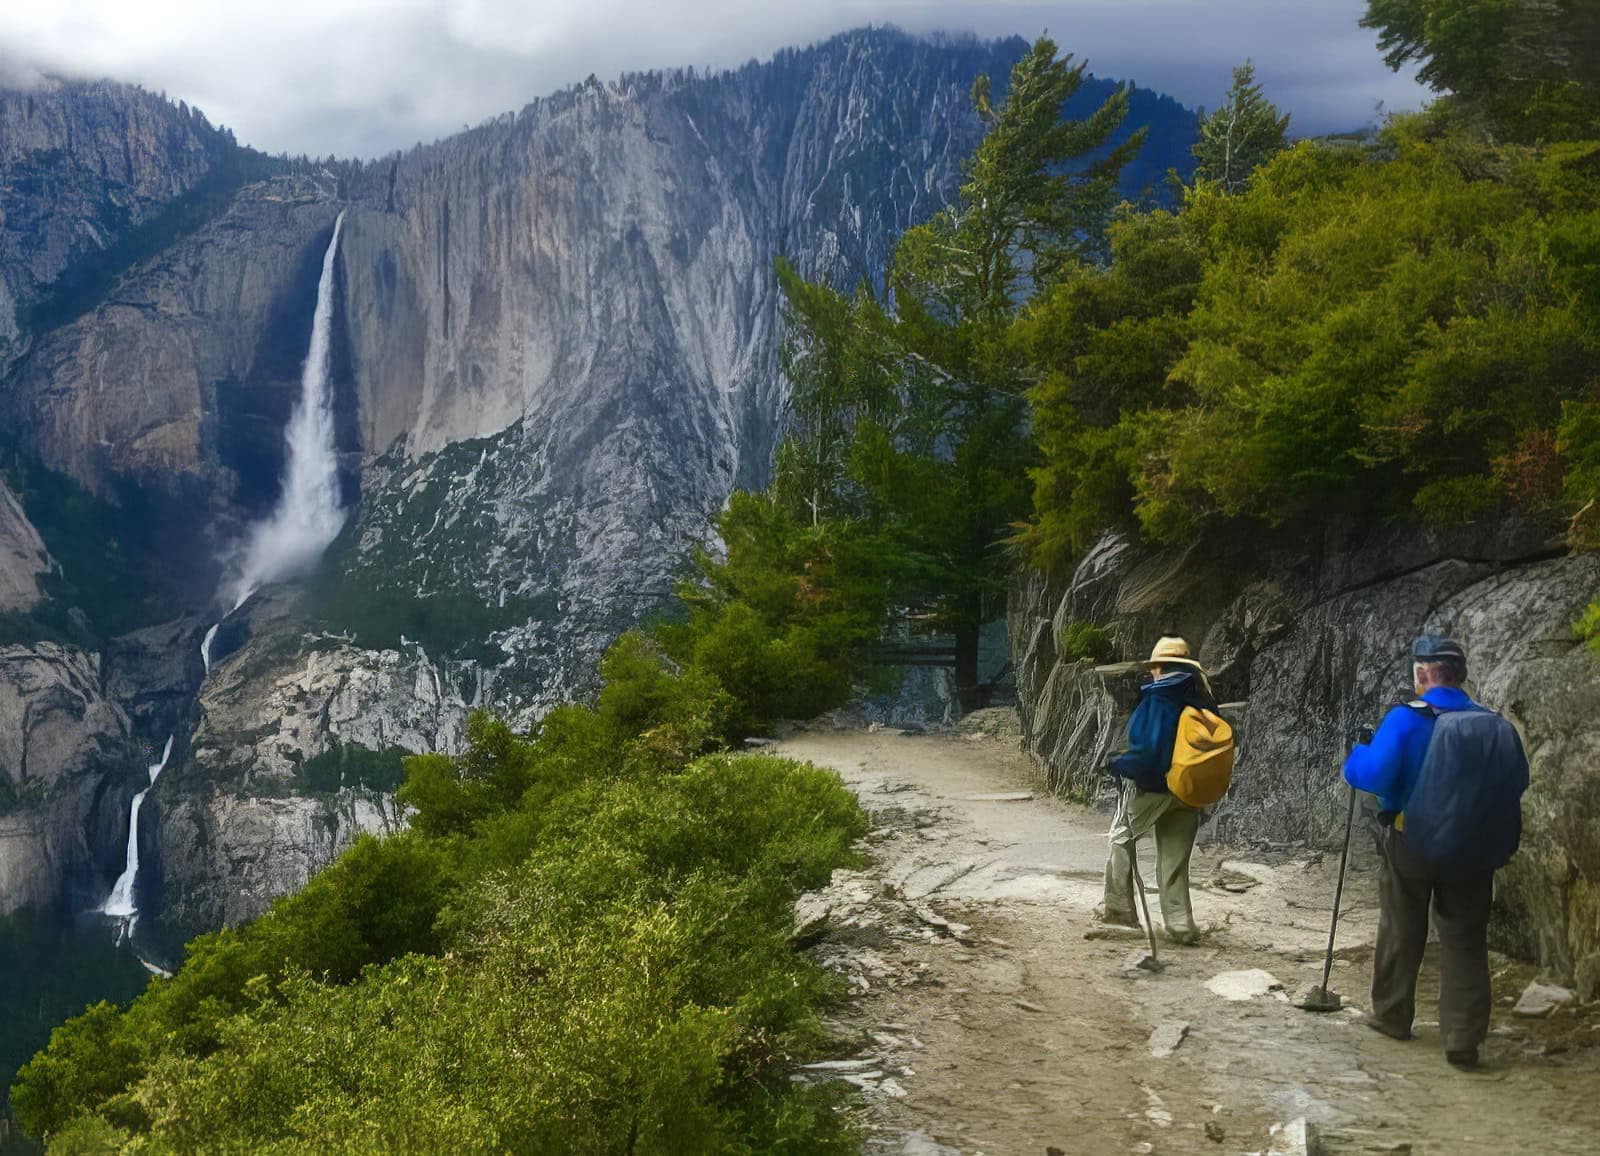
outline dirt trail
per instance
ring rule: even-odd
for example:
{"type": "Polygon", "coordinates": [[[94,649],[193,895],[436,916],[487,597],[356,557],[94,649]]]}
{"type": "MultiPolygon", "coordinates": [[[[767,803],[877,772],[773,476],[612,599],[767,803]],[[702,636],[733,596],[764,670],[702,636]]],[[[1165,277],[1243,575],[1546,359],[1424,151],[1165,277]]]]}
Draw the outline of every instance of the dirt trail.
{"type": "MultiPolygon", "coordinates": [[[[969,734],[933,736],[815,727],[783,740],[779,753],[837,769],[873,817],[868,868],[838,872],[827,891],[803,899],[799,913],[822,961],[846,975],[854,993],[838,1020],[857,1050],[810,1077],[847,1079],[865,1091],[871,1152],[932,1154],[1300,1152],[1283,1125],[1305,1119],[1314,1135],[1312,1152],[1417,1154],[1594,1153],[1600,1150],[1600,1005],[1560,1009],[1549,1021],[1511,1019],[1508,1008],[1532,972],[1496,959],[1496,1019],[1481,1072],[1462,1074],[1444,1064],[1436,1029],[1436,976],[1423,974],[1417,1039],[1404,1044],[1376,1035],[1345,1013],[1317,1016],[1292,1008],[1281,991],[1229,1001],[1205,986],[1220,973],[1262,969],[1290,989],[1319,980],[1337,857],[1200,847],[1192,869],[1197,920],[1209,930],[1198,947],[1161,947],[1168,969],[1157,976],[1127,968],[1142,940],[1092,938],[1109,817],[1041,795],[1003,715],[986,711],[969,734]],[[1152,1055],[1152,1033],[1183,1024],[1181,1043],[1165,1058],[1152,1055]]],[[[1332,987],[1358,1008],[1365,1008],[1376,919],[1374,866],[1370,853],[1358,859],[1348,882],[1332,987]]],[[[1140,847],[1146,881],[1154,874],[1148,846],[1140,847]]]]}

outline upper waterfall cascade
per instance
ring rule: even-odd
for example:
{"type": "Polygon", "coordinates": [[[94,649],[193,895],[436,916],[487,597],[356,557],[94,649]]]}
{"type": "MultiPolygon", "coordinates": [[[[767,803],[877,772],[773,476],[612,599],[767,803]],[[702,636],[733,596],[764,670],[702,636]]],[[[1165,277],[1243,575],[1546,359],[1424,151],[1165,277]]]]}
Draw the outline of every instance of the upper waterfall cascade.
{"type": "Polygon", "coordinates": [[[241,553],[235,577],[229,589],[231,610],[239,608],[260,585],[300,575],[315,565],[342,527],[347,513],[341,503],[331,386],[331,334],[334,303],[334,270],[344,214],[339,213],[322,264],[309,349],[302,371],[301,394],[286,429],[287,465],[282,492],[273,514],[253,527],[241,553]]]}

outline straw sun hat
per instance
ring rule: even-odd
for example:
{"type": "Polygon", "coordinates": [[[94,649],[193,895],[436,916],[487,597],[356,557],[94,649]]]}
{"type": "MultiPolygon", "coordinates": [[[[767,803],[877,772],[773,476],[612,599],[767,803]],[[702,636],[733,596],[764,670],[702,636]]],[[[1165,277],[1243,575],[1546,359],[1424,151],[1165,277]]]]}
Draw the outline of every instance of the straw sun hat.
{"type": "Polygon", "coordinates": [[[1157,641],[1148,660],[1143,665],[1152,667],[1157,666],[1167,667],[1178,666],[1185,667],[1204,673],[1201,664],[1192,657],[1189,645],[1183,638],[1174,636],[1164,636],[1157,641]]]}
{"type": "Polygon", "coordinates": [[[1175,636],[1163,636],[1156,643],[1149,658],[1143,665],[1150,667],[1161,667],[1169,670],[1173,668],[1186,668],[1195,672],[1200,684],[1208,695],[1213,695],[1213,691],[1207,675],[1200,663],[1191,656],[1190,648],[1185,639],[1175,636]]]}

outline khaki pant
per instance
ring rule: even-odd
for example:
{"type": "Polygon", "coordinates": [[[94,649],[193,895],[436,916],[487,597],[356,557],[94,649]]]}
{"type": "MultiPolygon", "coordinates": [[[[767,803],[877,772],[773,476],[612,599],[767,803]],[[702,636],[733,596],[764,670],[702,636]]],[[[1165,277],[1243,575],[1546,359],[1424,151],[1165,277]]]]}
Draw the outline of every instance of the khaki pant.
{"type": "Polygon", "coordinates": [[[1153,833],[1156,852],[1156,874],[1164,929],[1169,938],[1192,939],[1196,932],[1189,891],[1189,864],[1202,812],[1184,804],[1171,794],[1142,791],[1130,783],[1124,783],[1109,834],[1110,848],[1105,873],[1103,921],[1110,923],[1137,925],[1136,903],[1129,854],[1139,838],[1153,833]]]}
{"type": "Polygon", "coordinates": [[[1379,886],[1380,914],[1375,951],[1372,996],[1374,1016],[1400,1034],[1409,1033],[1415,1016],[1415,991],[1428,935],[1430,906],[1439,937],[1439,1027],[1446,1052],[1475,1049],[1486,1037],[1492,1005],[1486,934],[1492,896],[1493,871],[1438,875],[1409,851],[1402,833],[1386,827],[1379,832],[1382,857],[1379,886]]]}

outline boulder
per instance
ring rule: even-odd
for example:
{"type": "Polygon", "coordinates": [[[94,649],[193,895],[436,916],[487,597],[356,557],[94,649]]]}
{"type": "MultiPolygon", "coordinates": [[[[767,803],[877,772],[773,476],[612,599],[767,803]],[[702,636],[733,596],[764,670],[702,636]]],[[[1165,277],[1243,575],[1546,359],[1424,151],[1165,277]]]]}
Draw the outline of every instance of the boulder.
{"type": "Polygon", "coordinates": [[[1572,1001],[1575,993],[1565,987],[1530,982],[1519,997],[1512,1009],[1514,1015],[1529,1018],[1542,1018],[1551,1014],[1556,1008],[1572,1001]]]}

